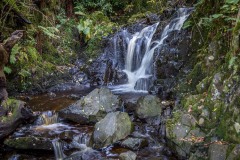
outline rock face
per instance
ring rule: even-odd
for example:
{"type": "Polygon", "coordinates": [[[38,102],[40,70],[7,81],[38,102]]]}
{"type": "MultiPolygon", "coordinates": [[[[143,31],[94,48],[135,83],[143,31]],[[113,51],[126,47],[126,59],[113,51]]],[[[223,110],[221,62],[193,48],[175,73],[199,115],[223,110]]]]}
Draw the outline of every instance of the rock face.
{"type": "Polygon", "coordinates": [[[137,107],[136,112],[138,117],[141,118],[149,118],[161,115],[162,109],[162,105],[159,99],[155,96],[151,95],[146,95],[148,96],[142,97],[137,101],[137,107]]]}
{"type": "Polygon", "coordinates": [[[64,118],[71,120],[75,122],[83,124],[84,123],[95,123],[102,119],[107,113],[111,112],[116,111],[118,107],[119,107],[121,102],[118,96],[112,94],[110,90],[106,88],[99,88],[101,89],[96,89],[94,90],[85,97],[68,107],[60,111],[59,115],[64,118]]]}
{"type": "Polygon", "coordinates": [[[18,149],[26,149],[33,150],[31,149],[38,150],[53,150],[53,146],[51,140],[47,139],[48,138],[36,137],[18,137],[20,138],[6,139],[4,142],[4,144],[10,147],[18,149]]]}
{"type": "Polygon", "coordinates": [[[1,106],[0,105],[0,109],[2,106],[2,110],[4,110],[5,114],[0,117],[0,139],[4,138],[5,137],[15,130],[19,125],[25,121],[30,120],[34,117],[32,111],[25,106],[25,102],[17,100],[12,99],[8,99],[8,101],[1,106]]]}
{"type": "Polygon", "coordinates": [[[121,112],[117,111],[119,112],[115,112],[107,114],[106,117],[97,123],[96,124],[94,128],[95,128],[93,135],[94,147],[99,148],[101,148],[113,143],[128,136],[131,133],[132,129],[132,123],[127,113],[121,112]]]}
{"type": "Polygon", "coordinates": [[[193,116],[189,114],[185,114],[180,112],[178,115],[176,119],[171,119],[167,121],[166,128],[166,137],[172,141],[174,142],[174,146],[173,146],[177,152],[179,156],[184,157],[185,157],[190,154],[192,148],[194,148],[194,146],[200,143],[201,143],[204,138],[205,134],[201,132],[199,128],[195,127],[196,123],[196,121],[193,116]]]}

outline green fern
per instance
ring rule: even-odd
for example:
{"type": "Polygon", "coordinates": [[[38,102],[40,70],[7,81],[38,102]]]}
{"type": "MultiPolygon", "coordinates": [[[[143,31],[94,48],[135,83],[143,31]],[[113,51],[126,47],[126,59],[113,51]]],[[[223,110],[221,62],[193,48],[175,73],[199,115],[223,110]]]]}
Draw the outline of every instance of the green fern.
{"type": "Polygon", "coordinates": [[[13,8],[17,11],[19,11],[19,8],[16,3],[16,0],[3,0],[3,2],[4,2],[9,5],[9,6],[13,8]]]}
{"type": "Polygon", "coordinates": [[[17,43],[12,49],[10,57],[10,62],[11,64],[15,64],[16,62],[16,56],[19,52],[19,51],[21,48],[17,43]]]}
{"type": "Polygon", "coordinates": [[[4,68],[4,72],[8,74],[12,73],[12,69],[8,67],[5,66],[4,68]]]}
{"type": "Polygon", "coordinates": [[[51,38],[55,39],[59,39],[60,37],[57,35],[55,34],[59,32],[59,30],[55,27],[48,27],[38,26],[38,27],[42,32],[43,30],[43,33],[51,38]]]}

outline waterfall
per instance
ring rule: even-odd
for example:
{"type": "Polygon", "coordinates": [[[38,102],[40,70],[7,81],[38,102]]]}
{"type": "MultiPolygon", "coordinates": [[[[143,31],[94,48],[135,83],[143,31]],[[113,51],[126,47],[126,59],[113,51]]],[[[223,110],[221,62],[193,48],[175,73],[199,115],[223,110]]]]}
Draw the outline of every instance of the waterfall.
{"type": "MultiPolygon", "coordinates": [[[[155,49],[161,50],[164,45],[166,40],[171,32],[181,30],[183,24],[188,17],[190,13],[189,14],[189,9],[185,8],[181,8],[176,12],[178,13],[177,17],[170,21],[170,22],[163,30],[161,36],[159,40],[152,41],[154,33],[155,33],[159,23],[156,23],[150,26],[145,27],[141,31],[134,33],[128,43],[127,52],[125,56],[125,67],[123,71],[127,74],[128,82],[127,84],[120,85],[112,87],[112,91],[117,93],[128,92],[148,92],[149,88],[152,83],[153,69],[153,61],[154,53],[155,49]]],[[[117,51],[114,51],[115,56],[117,53],[117,51]]],[[[117,49],[116,45],[115,45],[114,49],[117,49]]],[[[127,36],[126,39],[130,39],[127,36]]],[[[116,38],[114,43],[116,43],[116,38]]]]}
{"type": "Polygon", "coordinates": [[[63,152],[63,144],[61,142],[60,143],[58,139],[56,139],[52,141],[53,146],[54,150],[55,158],[57,160],[63,160],[64,158],[65,157],[66,157],[63,152]]]}
{"type": "Polygon", "coordinates": [[[49,111],[42,113],[42,115],[40,117],[40,123],[44,125],[48,125],[58,123],[59,121],[58,114],[53,111],[49,111]]]}

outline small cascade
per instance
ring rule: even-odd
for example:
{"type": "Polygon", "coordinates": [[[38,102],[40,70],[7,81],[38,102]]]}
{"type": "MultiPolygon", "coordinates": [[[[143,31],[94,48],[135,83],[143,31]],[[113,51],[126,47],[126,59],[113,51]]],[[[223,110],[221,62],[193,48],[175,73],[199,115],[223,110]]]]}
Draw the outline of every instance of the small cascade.
{"type": "Polygon", "coordinates": [[[75,136],[74,136],[73,140],[75,143],[87,145],[88,146],[90,142],[90,138],[91,138],[89,134],[85,133],[81,133],[79,134],[75,136]]]}
{"type": "MultiPolygon", "coordinates": [[[[162,32],[160,39],[153,41],[153,36],[159,24],[160,23],[156,23],[150,26],[145,27],[139,32],[135,32],[129,40],[129,36],[126,36],[124,41],[127,42],[127,51],[125,55],[125,65],[123,71],[127,74],[128,82],[127,84],[115,86],[112,87],[113,92],[119,93],[128,92],[147,92],[152,84],[153,70],[153,59],[155,50],[158,48],[158,53],[160,53],[162,48],[164,45],[166,40],[171,32],[181,30],[183,24],[188,17],[191,9],[185,8],[180,8],[177,12],[177,17],[170,21],[170,23],[166,26],[162,32]]],[[[121,49],[116,46],[117,42],[114,38],[114,54],[116,59],[119,59],[117,52],[121,49]]],[[[128,32],[125,29],[124,32],[128,32]]],[[[123,30],[120,34],[122,35],[123,30]]],[[[129,34],[124,33],[127,35],[129,34]]]]}
{"type": "Polygon", "coordinates": [[[57,160],[62,160],[66,157],[63,152],[63,146],[62,142],[61,142],[57,139],[53,140],[52,142],[54,150],[55,158],[57,160]]]}
{"type": "Polygon", "coordinates": [[[44,111],[40,117],[40,123],[44,125],[48,125],[52,124],[59,123],[59,121],[58,114],[56,112],[52,111],[46,111],[45,113],[44,111]]]}

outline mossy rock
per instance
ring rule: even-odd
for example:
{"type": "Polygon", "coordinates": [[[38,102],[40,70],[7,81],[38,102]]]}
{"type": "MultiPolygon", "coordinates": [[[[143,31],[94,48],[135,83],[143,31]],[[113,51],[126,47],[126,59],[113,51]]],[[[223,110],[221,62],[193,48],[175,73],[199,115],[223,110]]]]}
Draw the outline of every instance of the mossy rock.
{"type": "Polygon", "coordinates": [[[51,140],[47,139],[48,138],[38,137],[18,137],[20,138],[6,139],[4,142],[4,144],[10,147],[17,149],[22,149],[45,150],[53,150],[53,146],[51,140]]]}
{"type": "Polygon", "coordinates": [[[33,115],[31,110],[26,107],[25,106],[25,102],[13,99],[8,99],[8,100],[4,102],[2,107],[6,110],[6,115],[0,117],[0,139],[4,138],[5,137],[15,130],[23,121],[29,120],[29,121],[33,119],[34,116],[33,115]]]}
{"type": "Polygon", "coordinates": [[[170,141],[174,142],[171,147],[173,147],[176,151],[181,157],[187,157],[190,153],[193,148],[201,142],[198,142],[191,139],[196,139],[205,137],[205,134],[196,126],[195,125],[196,122],[191,118],[192,116],[188,114],[184,114],[183,112],[179,111],[178,110],[177,115],[175,112],[175,115],[172,120],[168,120],[166,126],[166,136],[170,141]]]}
{"type": "Polygon", "coordinates": [[[213,77],[207,77],[203,79],[196,87],[197,90],[199,94],[201,94],[205,92],[207,92],[211,82],[212,78],[213,77]]]}

